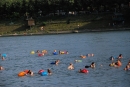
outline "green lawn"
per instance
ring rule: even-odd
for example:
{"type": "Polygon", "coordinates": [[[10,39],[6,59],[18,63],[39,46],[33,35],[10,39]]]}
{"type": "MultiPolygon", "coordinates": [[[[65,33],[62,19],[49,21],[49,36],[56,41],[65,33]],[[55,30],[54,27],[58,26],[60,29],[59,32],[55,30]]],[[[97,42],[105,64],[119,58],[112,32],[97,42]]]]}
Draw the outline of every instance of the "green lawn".
{"type": "MultiPolygon", "coordinates": [[[[16,34],[31,33],[39,33],[41,32],[48,33],[52,31],[71,31],[75,30],[92,29],[100,29],[113,28],[113,26],[109,26],[109,23],[113,22],[112,21],[112,15],[110,14],[106,15],[100,14],[96,15],[95,14],[91,15],[87,15],[71,16],[56,16],[48,17],[34,18],[35,20],[36,25],[31,27],[27,26],[27,19],[26,21],[22,19],[17,20],[13,21],[12,20],[12,25],[10,21],[1,21],[0,24],[0,35],[5,34],[11,34],[18,33],[16,34]],[[44,26],[44,31],[41,31],[40,28],[42,26],[44,26]]],[[[123,26],[119,26],[117,27],[121,27],[123,26]]]]}

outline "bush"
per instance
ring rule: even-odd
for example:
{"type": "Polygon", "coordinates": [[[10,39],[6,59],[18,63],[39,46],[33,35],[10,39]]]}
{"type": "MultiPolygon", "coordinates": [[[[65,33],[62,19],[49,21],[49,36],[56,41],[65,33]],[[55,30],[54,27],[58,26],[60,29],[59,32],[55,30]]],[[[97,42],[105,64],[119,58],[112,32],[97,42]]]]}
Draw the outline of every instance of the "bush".
{"type": "Polygon", "coordinates": [[[65,22],[68,24],[70,24],[70,19],[69,19],[65,22]]]}
{"type": "Polygon", "coordinates": [[[41,25],[46,26],[46,22],[42,22],[44,23],[41,25]]]}

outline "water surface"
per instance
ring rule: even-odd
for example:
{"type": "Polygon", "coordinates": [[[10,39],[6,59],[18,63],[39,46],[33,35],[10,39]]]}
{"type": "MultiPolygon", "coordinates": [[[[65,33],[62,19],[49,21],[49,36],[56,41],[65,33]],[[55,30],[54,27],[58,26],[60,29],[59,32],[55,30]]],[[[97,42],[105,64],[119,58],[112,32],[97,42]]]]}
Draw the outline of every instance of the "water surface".
{"type": "Polygon", "coordinates": [[[1,54],[6,53],[7,57],[4,61],[0,60],[0,65],[1,65],[6,69],[2,71],[0,71],[0,87],[129,87],[130,83],[130,71],[125,71],[123,70],[127,63],[130,58],[130,32],[128,31],[116,31],[114,32],[93,32],[85,33],[65,34],[49,35],[29,36],[7,37],[0,37],[0,52],[1,54]],[[123,54],[124,59],[123,57],[122,61],[123,65],[119,68],[110,67],[108,66],[111,62],[108,57],[112,56],[117,57],[120,53],[123,54]],[[78,69],[84,68],[85,65],[90,65],[92,61],[96,63],[96,68],[94,69],[88,68],[89,72],[88,74],[78,73],[78,69]],[[18,72],[25,70],[26,69],[30,69],[34,72],[34,76],[30,76],[20,77],[17,76],[18,72]],[[41,76],[36,73],[41,69],[47,70],[49,67],[52,71],[54,73],[50,76],[41,76]],[[33,55],[29,53],[33,50],[35,51],[38,50],[44,50],[44,49],[48,51],[48,54],[43,57],[39,57],[35,54],[33,55]],[[52,55],[53,50],[66,50],[70,53],[67,55],[52,55]],[[89,53],[94,53],[94,57],[87,57],[86,59],[82,59],[79,57],[81,54],[85,55],[89,53]],[[73,63],[76,69],[72,70],[67,70],[69,63],[73,63]],[[56,60],[57,59],[61,60],[58,66],[49,64],[51,63],[51,62],[56,60]],[[73,60],[77,60],[80,59],[83,61],[81,63],[77,63],[73,60]],[[102,65],[104,66],[99,66],[102,65]]]}

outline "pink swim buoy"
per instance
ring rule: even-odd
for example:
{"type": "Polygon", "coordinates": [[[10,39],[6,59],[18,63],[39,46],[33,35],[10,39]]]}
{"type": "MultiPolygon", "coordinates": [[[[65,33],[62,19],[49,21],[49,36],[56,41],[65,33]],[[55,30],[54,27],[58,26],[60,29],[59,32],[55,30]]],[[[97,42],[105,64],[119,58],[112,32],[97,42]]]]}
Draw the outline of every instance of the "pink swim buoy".
{"type": "Polygon", "coordinates": [[[40,57],[45,55],[41,53],[40,53],[37,55],[40,57]]]}
{"type": "Polygon", "coordinates": [[[38,74],[42,74],[40,73],[44,72],[44,70],[40,70],[39,69],[38,74]]]}

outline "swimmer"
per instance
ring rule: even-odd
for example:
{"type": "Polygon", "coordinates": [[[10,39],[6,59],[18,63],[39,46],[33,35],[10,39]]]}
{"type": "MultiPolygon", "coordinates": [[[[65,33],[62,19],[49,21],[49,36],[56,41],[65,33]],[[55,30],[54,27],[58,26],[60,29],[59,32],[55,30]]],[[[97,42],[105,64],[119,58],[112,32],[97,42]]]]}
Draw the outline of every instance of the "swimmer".
{"type": "Polygon", "coordinates": [[[109,63],[109,66],[113,66],[114,68],[115,64],[113,61],[110,65],[109,63]]]}
{"type": "Polygon", "coordinates": [[[123,69],[126,70],[130,70],[130,59],[129,61],[125,68],[123,69]]]}
{"type": "Polygon", "coordinates": [[[112,56],[111,55],[110,60],[114,61],[114,57],[112,56]]]}
{"type": "Polygon", "coordinates": [[[118,61],[114,64],[119,67],[122,65],[122,64],[120,60],[116,60],[118,61]]]}
{"type": "Polygon", "coordinates": [[[86,56],[84,55],[80,55],[81,58],[86,58],[86,56]]]}
{"type": "Polygon", "coordinates": [[[93,52],[92,54],[87,54],[88,57],[93,57],[94,56],[93,52]]]}
{"type": "Polygon", "coordinates": [[[119,54],[118,59],[119,59],[123,58],[122,54],[119,54]]]}
{"type": "Polygon", "coordinates": [[[49,69],[47,69],[49,75],[53,74],[51,73],[53,72],[49,69]]]}
{"type": "Polygon", "coordinates": [[[57,52],[57,50],[54,50],[54,52],[57,52]]]}
{"type": "Polygon", "coordinates": [[[66,54],[69,54],[68,50],[67,52],[66,50],[66,54]]]}
{"type": "Polygon", "coordinates": [[[33,76],[33,72],[30,70],[26,73],[29,74],[32,76],[33,76]]]}
{"type": "Polygon", "coordinates": [[[92,62],[90,66],[91,68],[95,68],[95,62],[92,62]]]}
{"type": "Polygon", "coordinates": [[[36,53],[40,53],[40,50],[37,50],[36,53]]]}
{"type": "MultiPolygon", "coordinates": [[[[59,54],[63,54],[62,53],[59,49],[59,54]]],[[[64,55],[64,52],[63,53],[64,55]]]]}
{"type": "Polygon", "coordinates": [[[127,65],[129,65],[130,68],[130,63],[129,61],[127,65]]]}
{"type": "Polygon", "coordinates": [[[70,63],[70,65],[68,67],[69,71],[70,70],[74,69],[74,67],[72,63],[70,63]]]}
{"type": "Polygon", "coordinates": [[[125,65],[127,66],[123,69],[126,70],[130,70],[130,66],[129,65],[125,65]]]}
{"type": "Polygon", "coordinates": [[[58,55],[57,51],[55,49],[53,52],[53,55],[58,55]]]}
{"type": "Polygon", "coordinates": [[[6,60],[5,59],[2,55],[2,60],[6,60]]]}
{"type": "Polygon", "coordinates": [[[47,50],[42,50],[42,53],[47,54],[48,53],[47,50]]]}
{"type": "Polygon", "coordinates": [[[90,66],[86,65],[85,68],[90,68],[88,67],[95,68],[95,62],[92,62],[90,66]]]}
{"type": "Polygon", "coordinates": [[[55,63],[57,66],[59,64],[60,60],[56,60],[55,63]]]}
{"type": "Polygon", "coordinates": [[[68,51],[59,51],[59,54],[69,54],[68,51]]]}
{"type": "Polygon", "coordinates": [[[94,54],[91,54],[91,56],[94,56],[94,54]]]}
{"type": "Polygon", "coordinates": [[[0,68],[0,70],[3,70],[4,69],[1,65],[0,68]]]}

